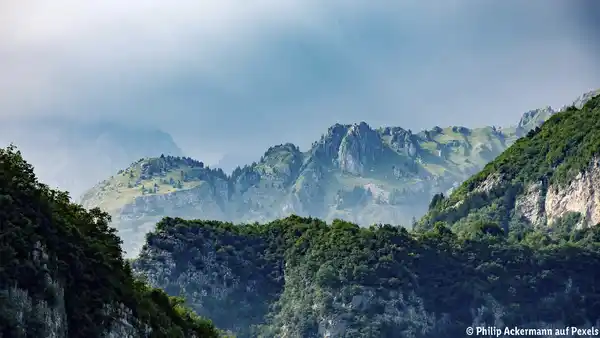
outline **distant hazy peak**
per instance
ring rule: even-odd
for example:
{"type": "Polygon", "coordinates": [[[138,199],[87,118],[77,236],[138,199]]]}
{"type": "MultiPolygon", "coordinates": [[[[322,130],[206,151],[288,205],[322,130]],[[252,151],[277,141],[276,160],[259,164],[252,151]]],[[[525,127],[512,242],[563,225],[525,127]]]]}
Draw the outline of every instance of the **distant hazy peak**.
{"type": "Polygon", "coordinates": [[[571,105],[571,106],[575,106],[576,108],[580,109],[589,101],[593,98],[598,95],[600,95],[600,89],[596,89],[583,94],[574,101],[571,105]]]}
{"type": "Polygon", "coordinates": [[[545,107],[528,111],[523,114],[519,122],[517,127],[521,129],[526,129],[528,130],[533,129],[541,125],[545,121],[552,115],[557,112],[550,106],[545,107]]]}
{"type": "Polygon", "coordinates": [[[590,91],[583,94],[576,99],[570,104],[564,106],[557,110],[556,110],[549,106],[528,111],[523,114],[517,126],[517,135],[520,137],[525,135],[528,131],[540,126],[549,118],[556,113],[560,111],[563,111],[569,107],[573,106],[580,110],[589,100],[600,94],[600,89],[590,91]]]}
{"type": "Polygon", "coordinates": [[[62,117],[54,119],[48,118],[34,119],[30,118],[16,119],[0,124],[0,145],[5,146],[12,142],[19,148],[34,167],[38,176],[49,185],[70,192],[72,197],[77,198],[88,188],[138,159],[144,157],[157,157],[162,153],[166,155],[183,156],[182,151],[169,134],[156,128],[123,125],[118,123],[102,121],[84,121],[62,117]]]}

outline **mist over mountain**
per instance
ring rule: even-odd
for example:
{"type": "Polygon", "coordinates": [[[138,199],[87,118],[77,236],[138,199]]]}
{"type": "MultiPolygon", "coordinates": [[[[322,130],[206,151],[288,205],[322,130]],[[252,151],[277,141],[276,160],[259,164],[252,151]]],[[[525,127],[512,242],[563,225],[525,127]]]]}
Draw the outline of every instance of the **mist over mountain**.
{"type": "Polygon", "coordinates": [[[18,147],[34,167],[36,173],[46,184],[69,192],[72,197],[77,199],[85,189],[140,158],[159,155],[162,153],[180,157],[182,152],[170,135],[158,129],[138,127],[111,122],[87,122],[79,120],[63,118],[41,118],[39,119],[14,119],[0,123],[0,145],[4,147],[11,143],[18,147]]]}

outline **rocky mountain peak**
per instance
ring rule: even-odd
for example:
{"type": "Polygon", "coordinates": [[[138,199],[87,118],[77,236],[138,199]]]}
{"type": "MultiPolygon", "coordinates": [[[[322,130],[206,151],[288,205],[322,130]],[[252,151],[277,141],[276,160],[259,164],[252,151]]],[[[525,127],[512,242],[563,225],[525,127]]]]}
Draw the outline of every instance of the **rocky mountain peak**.
{"type": "MultiPolygon", "coordinates": [[[[320,163],[337,168],[344,172],[356,175],[361,175],[381,155],[384,147],[380,133],[370,127],[365,121],[347,125],[336,124],[330,127],[325,135],[323,135],[319,141],[313,144],[311,151],[312,157],[317,159],[320,163]]],[[[389,128],[388,133],[393,132],[389,128]]]]}
{"type": "Polygon", "coordinates": [[[337,155],[339,168],[344,172],[356,175],[362,175],[370,166],[374,165],[377,160],[383,153],[383,144],[379,133],[373,130],[365,121],[357,124],[353,124],[348,130],[341,142],[337,155]]]}
{"type": "MultiPolygon", "coordinates": [[[[412,217],[417,217],[426,212],[428,204],[434,194],[455,189],[467,178],[480,170],[517,140],[516,126],[469,128],[460,126],[434,127],[418,133],[399,127],[385,127],[374,129],[364,122],[344,125],[334,124],[304,153],[295,145],[287,143],[270,147],[257,162],[236,168],[229,177],[218,169],[210,169],[190,159],[163,157],[132,166],[91,189],[83,200],[85,207],[100,207],[111,212],[129,253],[135,253],[144,236],[143,229],[150,227],[163,215],[242,222],[267,221],[293,214],[334,219],[351,220],[361,225],[381,223],[409,225],[412,217]]],[[[520,126],[525,131],[552,114],[551,107],[524,113],[520,126]]]]}
{"type": "Polygon", "coordinates": [[[332,165],[336,163],[338,150],[342,141],[350,126],[348,125],[342,125],[337,123],[330,127],[329,127],[326,133],[322,135],[319,141],[314,142],[310,151],[313,158],[326,165],[332,165]]]}
{"type": "Polygon", "coordinates": [[[574,101],[571,105],[579,109],[580,109],[589,101],[593,98],[599,95],[600,95],[600,89],[596,89],[585,93],[583,94],[575,100],[574,101]]]}
{"type": "Polygon", "coordinates": [[[304,158],[304,154],[300,151],[299,147],[291,143],[288,143],[270,147],[261,158],[259,163],[254,166],[254,170],[262,177],[272,179],[270,180],[283,181],[284,186],[290,183],[296,178],[303,163],[304,158]]]}
{"type": "Polygon", "coordinates": [[[267,151],[266,151],[261,159],[261,162],[265,162],[273,158],[285,153],[294,154],[301,154],[299,147],[291,143],[282,144],[269,147],[267,151]]]}
{"type": "Polygon", "coordinates": [[[600,89],[590,91],[583,94],[576,99],[570,104],[564,106],[557,110],[556,110],[549,106],[525,112],[522,116],[517,126],[517,135],[520,137],[524,136],[526,133],[542,125],[544,121],[545,121],[553,115],[560,111],[563,111],[570,107],[574,107],[580,110],[589,101],[596,96],[600,94],[600,89]]]}
{"type": "Polygon", "coordinates": [[[540,126],[551,116],[557,112],[550,106],[545,107],[528,111],[523,114],[517,126],[517,132],[519,137],[524,136],[527,132],[540,126]]]}

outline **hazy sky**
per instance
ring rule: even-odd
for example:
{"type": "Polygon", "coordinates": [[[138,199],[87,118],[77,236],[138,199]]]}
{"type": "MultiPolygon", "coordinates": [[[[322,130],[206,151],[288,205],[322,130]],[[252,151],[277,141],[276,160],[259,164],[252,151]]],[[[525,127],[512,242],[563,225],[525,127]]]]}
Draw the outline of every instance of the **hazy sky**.
{"type": "Polygon", "coordinates": [[[305,148],[334,122],[350,123],[364,120],[373,125],[396,125],[416,129],[433,126],[507,124],[515,122],[523,111],[548,104],[561,106],[587,90],[600,87],[600,31],[596,20],[600,15],[600,1],[592,0],[378,0],[169,0],[91,1],[69,0],[0,0],[0,117],[65,115],[85,119],[103,119],[158,126],[171,133],[188,154],[211,163],[224,154],[241,162],[259,155],[267,146],[291,141],[305,148]]]}

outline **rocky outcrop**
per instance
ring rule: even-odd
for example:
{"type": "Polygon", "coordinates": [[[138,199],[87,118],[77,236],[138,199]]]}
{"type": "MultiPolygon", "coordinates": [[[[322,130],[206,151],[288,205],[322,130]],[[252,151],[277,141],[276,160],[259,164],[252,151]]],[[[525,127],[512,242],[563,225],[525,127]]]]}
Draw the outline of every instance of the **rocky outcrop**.
{"type": "Polygon", "coordinates": [[[54,304],[50,304],[46,301],[32,298],[28,291],[14,286],[9,288],[0,290],[0,311],[8,315],[4,319],[9,321],[14,325],[19,328],[16,332],[12,332],[10,337],[30,337],[32,333],[35,337],[64,338],[68,337],[68,327],[64,305],[64,289],[59,283],[49,278],[46,283],[50,288],[51,296],[54,297],[54,304]]]}
{"type": "Polygon", "coordinates": [[[530,111],[523,114],[517,126],[517,133],[519,137],[524,136],[528,131],[536,128],[540,126],[549,118],[557,112],[551,107],[548,106],[543,108],[530,111]]]}
{"type": "Polygon", "coordinates": [[[600,187],[600,159],[594,159],[591,163],[587,170],[580,173],[565,186],[556,184],[544,189],[541,183],[533,184],[529,185],[524,194],[519,197],[516,204],[516,209],[519,214],[528,220],[533,224],[540,226],[551,225],[557,220],[572,212],[579,213],[582,217],[579,227],[585,227],[590,226],[600,223],[600,194],[597,189],[600,187]]]}
{"type": "Polygon", "coordinates": [[[546,222],[544,203],[543,204],[544,197],[541,183],[536,183],[528,186],[523,194],[516,199],[515,204],[515,210],[518,216],[525,218],[527,220],[532,224],[536,226],[544,226],[546,222]]]}
{"type": "Polygon", "coordinates": [[[370,128],[364,121],[359,124],[354,124],[349,128],[340,145],[337,156],[340,170],[343,172],[358,175],[362,175],[375,164],[383,154],[383,145],[380,134],[370,128]]]}
{"type": "MultiPolygon", "coordinates": [[[[70,337],[68,329],[69,325],[65,305],[65,289],[62,281],[56,277],[52,275],[53,264],[47,249],[38,241],[31,254],[33,267],[37,269],[45,269],[44,281],[45,297],[32,296],[28,290],[15,286],[10,286],[4,289],[0,289],[0,311],[3,315],[3,320],[9,321],[13,327],[18,327],[17,331],[11,332],[7,338],[33,337],[64,338],[70,337]]],[[[142,323],[134,316],[132,311],[121,304],[113,305],[104,303],[104,310],[116,318],[109,328],[104,332],[103,337],[112,338],[137,338],[148,337],[151,332],[151,328],[142,323]]]]}
{"type": "MultiPolygon", "coordinates": [[[[571,106],[573,106],[578,109],[580,109],[589,101],[593,98],[598,95],[600,95],[600,89],[596,89],[598,90],[593,90],[585,93],[583,94],[571,103],[571,106]]],[[[567,107],[563,107],[563,109],[565,108],[567,107]]]]}

